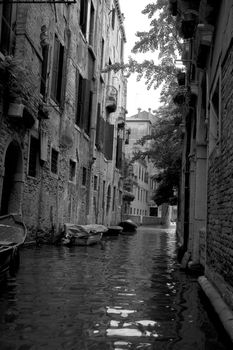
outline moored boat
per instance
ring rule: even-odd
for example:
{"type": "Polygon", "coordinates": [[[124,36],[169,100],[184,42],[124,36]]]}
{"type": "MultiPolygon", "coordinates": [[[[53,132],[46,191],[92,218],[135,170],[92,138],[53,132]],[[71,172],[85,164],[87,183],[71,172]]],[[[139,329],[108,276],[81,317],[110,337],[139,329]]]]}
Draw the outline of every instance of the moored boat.
{"type": "Polygon", "coordinates": [[[104,233],[104,235],[111,236],[116,236],[120,234],[123,230],[123,227],[119,226],[109,226],[108,229],[108,231],[104,233]]]}
{"type": "Polygon", "coordinates": [[[14,274],[17,270],[19,266],[19,247],[24,243],[26,236],[27,232],[26,227],[22,220],[21,216],[17,214],[8,214],[0,217],[0,283],[7,275],[7,273],[14,274]]]}
{"type": "Polygon", "coordinates": [[[123,229],[122,233],[123,232],[135,232],[137,229],[137,224],[132,221],[133,220],[128,219],[126,220],[125,220],[119,223],[119,227],[120,225],[123,229]]]}
{"type": "Polygon", "coordinates": [[[65,231],[65,236],[62,241],[63,245],[72,246],[88,246],[96,244],[100,242],[102,238],[104,232],[108,230],[105,226],[101,225],[89,224],[91,225],[82,225],[70,224],[68,223],[64,225],[65,231]]]}
{"type": "Polygon", "coordinates": [[[102,232],[90,232],[88,235],[88,236],[76,238],[75,243],[75,245],[82,246],[88,246],[96,244],[100,242],[102,238],[103,234],[102,232]]]}

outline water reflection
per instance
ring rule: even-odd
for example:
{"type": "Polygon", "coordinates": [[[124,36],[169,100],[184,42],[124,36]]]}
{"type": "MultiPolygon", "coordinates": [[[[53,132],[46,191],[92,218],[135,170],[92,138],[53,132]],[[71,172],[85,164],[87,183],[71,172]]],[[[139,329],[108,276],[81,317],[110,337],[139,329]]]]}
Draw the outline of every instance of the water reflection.
{"type": "Polygon", "coordinates": [[[188,277],[177,269],[175,258],[175,231],[144,229],[131,236],[119,236],[117,240],[107,239],[102,246],[88,247],[48,247],[24,249],[22,253],[22,264],[16,279],[12,279],[0,292],[0,350],[16,349],[81,350],[169,349],[211,349],[222,350],[227,348],[205,311],[200,299],[199,290],[196,280],[188,277]]]}

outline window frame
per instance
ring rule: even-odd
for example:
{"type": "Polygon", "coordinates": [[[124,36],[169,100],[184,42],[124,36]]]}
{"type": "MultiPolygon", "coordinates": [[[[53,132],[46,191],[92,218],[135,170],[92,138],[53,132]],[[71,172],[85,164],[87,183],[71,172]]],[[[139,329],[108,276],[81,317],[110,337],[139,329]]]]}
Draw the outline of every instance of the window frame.
{"type": "Polygon", "coordinates": [[[63,97],[63,91],[64,77],[63,77],[65,53],[65,48],[62,44],[58,37],[56,33],[55,33],[54,37],[53,52],[52,72],[51,85],[50,92],[50,96],[53,100],[53,101],[59,105],[62,103],[63,97]]]}
{"type": "Polygon", "coordinates": [[[71,158],[70,157],[69,164],[69,182],[74,183],[76,182],[76,173],[77,165],[77,161],[71,158]],[[74,166],[74,174],[71,179],[71,162],[74,166]]]}
{"type": "Polygon", "coordinates": [[[1,17],[0,24],[0,51],[5,55],[13,55],[14,53],[15,38],[16,20],[16,11],[17,9],[16,4],[7,2],[7,0],[2,3],[2,5],[0,8],[0,19],[1,17]],[[8,12],[8,17],[10,18],[6,18],[3,15],[4,10],[4,6],[6,6],[5,10],[8,12]],[[6,30],[8,35],[4,35],[4,30],[6,30]]]}
{"type": "Polygon", "coordinates": [[[28,154],[28,162],[27,171],[27,175],[32,178],[36,178],[38,177],[39,165],[38,167],[39,157],[39,148],[40,144],[39,143],[39,139],[35,136],[31,134],[30,136],[30,140],[28,154]],[[35,174],[30,173],[30,171],[31,165],[30,167],[31,162],[32,140],[34,140],[36,144],[35,146],[36,148],[35,159],[33,159],[34,167],[35,174]]]}
{"type": "Polygon", "coordinates": [[[85,187],[87,186],[87,168],[83,166],[82,169],[82,186],[85,187]]]}
{"type": "Polygon", "coordinates": [[[80,7],[79,20],[79,24],[81,31],[85,38],[86,38],[87,32],[88,9],[88,0],[80,0],[80,7]]]}
{"type": "Polygon", "coordinates": [[[213,84],[211,88],[209,96],[210,96],[209,101],[209,125],[208,136],[209,140],[208,145],[208,150],[209,156],[211,155],[216,148],[220,148],[221,146],[221,106],[222,96],[221,91],[222,81],[221,70],[221,66],[219,66],[216,72],[216,75],[214,79],[213,84]],[[216,93],[217,90],[218,96],[218,110],[216,113],[216,108],[215,108],[213,100],[216,93]]]}
{"type": "Polygon", "coordinates": [[[51,146],[50,162],[50,173],[54,176],[58,176],[59,170],[59,152],[55,147],[51,146]],[[56,164],[56,171],[55,173],[52,169],[53,165],[53,154],[56,154],[57,155],[56,164]]]}

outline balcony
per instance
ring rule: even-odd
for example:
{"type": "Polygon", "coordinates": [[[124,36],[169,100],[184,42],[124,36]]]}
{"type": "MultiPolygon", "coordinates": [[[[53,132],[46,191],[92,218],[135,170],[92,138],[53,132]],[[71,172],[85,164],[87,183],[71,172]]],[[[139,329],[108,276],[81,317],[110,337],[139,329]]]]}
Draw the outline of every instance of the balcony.
{"type": "Polygon", "coordinates": [[[109,86],[111,85],[107,86],[106,106],[106,108],[109,113],[112,113],[116,111],[117,107],[117,97],[118,93],[117,89],[113,86],[109,86]]]}
{"type": "Polygon", "coordinates": [[[7,117],[8,115],[8,119],[12,122],[20,125],[24,125],[27,128],[31,128],[34,124],[36,120],[37,119],[32,110],[31,111],[28,107],[21,103],[17,103],[11,102],[10,104],[9,102],[8,112],[7,117]]]}

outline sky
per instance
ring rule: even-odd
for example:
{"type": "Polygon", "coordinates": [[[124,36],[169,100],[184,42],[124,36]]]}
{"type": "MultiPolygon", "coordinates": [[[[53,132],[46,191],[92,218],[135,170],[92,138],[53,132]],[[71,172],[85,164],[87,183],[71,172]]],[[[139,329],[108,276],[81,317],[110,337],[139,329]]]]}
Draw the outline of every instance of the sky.
{"type": "MultiPolygon", "coordinates": [[[[150,1],[151,0],[120,0],[120,4],[121,10],[125,17],[124,24],[126,35],[127,41],[125,47],[125,62],[127,62],[128,56],[133,56],[137,61],[142,61],[145,59],[151,59],[156,60],[156,53],[139,54],[133,55],[131,51],[137,38],[134,34],[138,31],[144,31],[149,29],[150,18],[149,20],[147,16],[141,13],[141,12],[150,1]]],[[[144,81],[142,80],[139,82],[136,81],[136,76],[132,75],[128,80],[127,108],[128,113],[127,118],[137,113],[138,109],[147,110],[151,107],[151,111],[155,110],[159,105],[159,91],[155,91],[153,87],[148,91],[144,81]]]]}

